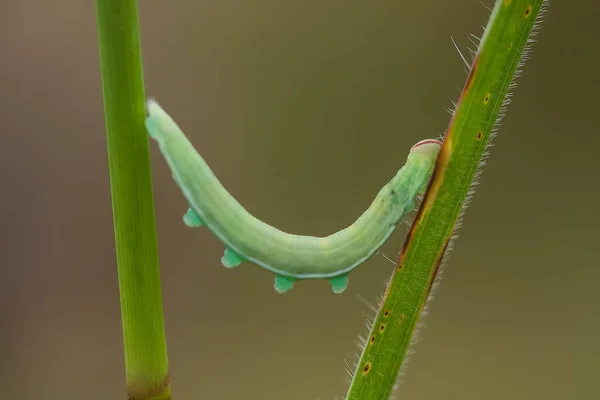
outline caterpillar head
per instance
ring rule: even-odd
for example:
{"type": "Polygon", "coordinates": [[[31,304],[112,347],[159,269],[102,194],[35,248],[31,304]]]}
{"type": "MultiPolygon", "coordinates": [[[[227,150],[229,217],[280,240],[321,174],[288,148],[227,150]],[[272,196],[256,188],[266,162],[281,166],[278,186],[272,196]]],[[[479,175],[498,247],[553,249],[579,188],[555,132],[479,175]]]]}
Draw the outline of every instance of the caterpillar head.
{"type": "MultiPolygon", "coordinates": [[[[417,143],[411,148],[410,153],[424,157],[431,160],[430,174],[433,170],[435,166],[435,162],[441,149],[443,143],[441,141],[433,139],[427,139],[421,141],[417,143]]],[[[432,179],[432,175],[428,175],[429,177],[422,187],[418,191],[418,195],[424,195],[432,179]]]]}
{"type": "Polygon", "coordinates": [[[417,143],[411,148],[410,153],[417,153],[429,157],[427,158],[436,159],[443,143],[441,141],[433,139],[425,139],[417,143]]]}

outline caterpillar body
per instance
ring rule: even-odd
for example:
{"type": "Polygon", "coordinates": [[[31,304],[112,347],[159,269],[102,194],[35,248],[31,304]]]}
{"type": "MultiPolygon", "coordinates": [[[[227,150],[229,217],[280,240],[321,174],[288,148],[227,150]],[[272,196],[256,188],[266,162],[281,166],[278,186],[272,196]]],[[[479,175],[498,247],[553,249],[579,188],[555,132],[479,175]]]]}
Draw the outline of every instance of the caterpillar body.
{"type": "Polygon", "coordinates": [[[254,217],[225,189],[173,119],[153,99],[147,102],[148,115],[145,123],[149,134],[156,142],[190,207],[182,219],[190,227],[206,226],[226,247],[221,263],[228,268],[235,267],[246,261],[275,273],[275,290],[281,294],[292,288],[296,280],[313,279],[325,279],[330,282],[333,292],[342,293],[348,285],[348,274],[376,253],[392,234],[404,216],[414,209],[416,196],[425,192],[441,146],[441,141],[431,139],[420,141],[411,148],[406,163],[380,191],[368,209],[352,224],[344,229],[325,237],[304,236],[284,232],[254,217]]]}

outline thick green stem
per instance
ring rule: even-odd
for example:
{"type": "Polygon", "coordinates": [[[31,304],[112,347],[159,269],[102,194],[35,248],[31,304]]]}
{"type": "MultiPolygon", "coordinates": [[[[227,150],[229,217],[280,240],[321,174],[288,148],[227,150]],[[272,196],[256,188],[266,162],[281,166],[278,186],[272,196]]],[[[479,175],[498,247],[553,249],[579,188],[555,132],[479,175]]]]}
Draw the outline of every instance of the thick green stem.
{"type": "Polygon", "coordinates": [[[361,355],[347,396],[349,400],[387,400],[393,389],[419,319],[454,231],[464,209],[486,149],[492,136],[507,105],[507,97],[516,73],[523,62],[535,24],[539,23],[545,0],[497,0],[486,28],[458,103],[449,125],[431,184],[406,241],[401,255],[361,355]]]}
{"type": "Polygon", "coordinates": [[[109,165],[123,330],[127,388],[129,398],[147,400],[170,399],[170,388],[161,294],[148,138],[144,125],[145,115],[145,99],[137,0],[96,0],[97,19],[109,165]]]}

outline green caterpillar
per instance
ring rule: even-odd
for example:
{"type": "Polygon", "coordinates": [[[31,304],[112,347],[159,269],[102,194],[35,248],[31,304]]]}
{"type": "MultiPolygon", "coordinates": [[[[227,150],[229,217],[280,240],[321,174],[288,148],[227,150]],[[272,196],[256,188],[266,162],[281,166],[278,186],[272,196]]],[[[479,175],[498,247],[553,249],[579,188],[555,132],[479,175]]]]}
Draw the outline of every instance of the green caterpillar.
{"type": "Polygon", "coordinates": [[[376,253],[392,234],[404,216],[414,209],[416,195],[425,193],[441,146],[441,141],[431,139],[420,141],[411,148],[406,163],[398,172],[381,190],[368,209],[350,226],[326,237],[303,236],[286,233],[261,221],[246,211],[222,185],[173,119],[153,99],[147,102],[148,115],[146,125],[149,134],[157,143],[172,173],[175,181],[181,189],[190,207],[182,219],[190,227],[207,226],[227,247],[220,262],[229,269],[247,261],[275,273],[275,291],[282,293],[291,289],[296,280],[311,279],[325,279],[329,281],[335,294],[343,292],[348,284],[348,274],[376,253]]]}

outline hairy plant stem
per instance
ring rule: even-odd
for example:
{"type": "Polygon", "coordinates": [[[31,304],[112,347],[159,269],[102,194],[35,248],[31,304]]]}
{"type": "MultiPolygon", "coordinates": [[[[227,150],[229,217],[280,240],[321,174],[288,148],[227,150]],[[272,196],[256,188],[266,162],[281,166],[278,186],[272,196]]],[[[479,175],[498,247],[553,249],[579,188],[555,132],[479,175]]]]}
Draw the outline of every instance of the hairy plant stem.
{"type": "Polygon", "coordinates": [[[167,351],[163,318],[157,245],[148,138],[144,124],[145,116],[145,96],[140,39],[137,0],[96,0],[97,20],[110,178],[121,307],[128,398],[138,400],[161,400],[170,399],[170,389],[167,351]]]}
{"type": "Polygon", "coordinates": [[[532,43],[532,37],[547,4],[544,0],[497,0],[471,66],[469,74],[448,128],[431,183],[403,247],[401,254],[360,357],[346,398],[350,400],[387,400],[392,393],[419,320],[443,260],[479,174],[486,149],[497,128],[508,103],[508,97],[532,43]]]}

